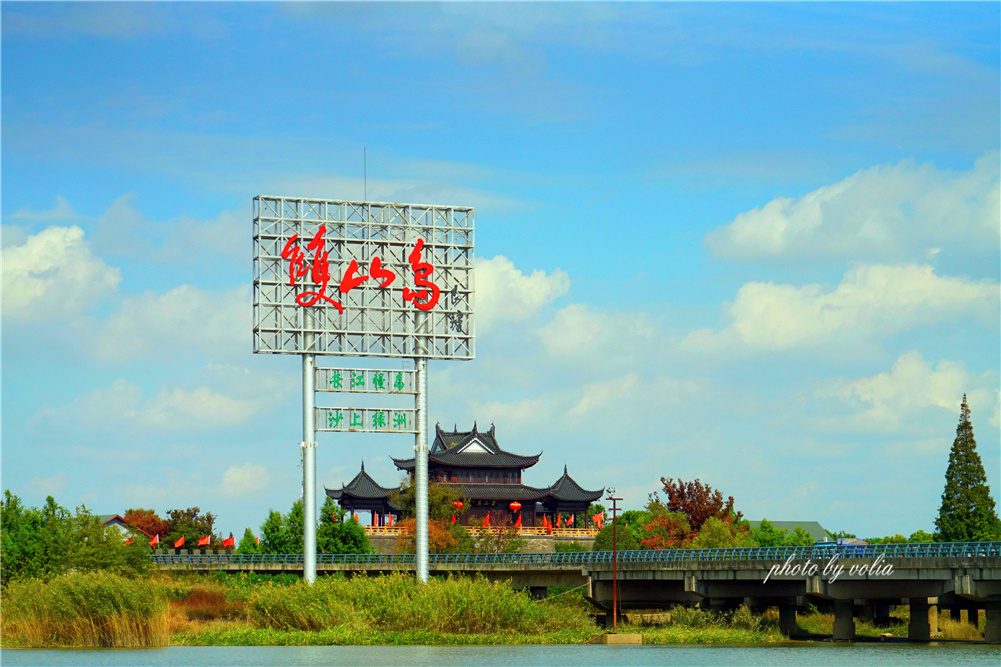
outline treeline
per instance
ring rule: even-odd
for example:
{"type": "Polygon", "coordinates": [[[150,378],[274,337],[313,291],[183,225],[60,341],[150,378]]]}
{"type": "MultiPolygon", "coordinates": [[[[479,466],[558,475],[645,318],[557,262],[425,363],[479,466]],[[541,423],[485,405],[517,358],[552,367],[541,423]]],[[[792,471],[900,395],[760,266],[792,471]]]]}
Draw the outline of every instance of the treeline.
{"type": "MultiPolygon", "coordinates": [[[[260,529],[260,536],[255,536],[249,527],[245,531],[235,553],[246,554],[301,554],[304,550],[303,538],[304,522],[303,501],[299,499],[295,501],[289,511],[284,514],[272,509],[260,529]]],[[[363,528],[328,496],[320,511],[320,517],[316,532],[317,553],[362,554],[375,552],[363,528]]]]}
{"type": "Polygon", "coordinates": [[[84,506],[78,507],[74,513],[56,503],[51,495],[41,509],[25,507],[17,496],[6,491],[0,505],[0,579],[5,585],[11,581],[29,578],[48,578],[70,571],[82,572],[104,570],[129,575],[147,572],[151,566],[148,558],[149,548],[141,534],[130,543],[118,528],[104,524],[84,506]]]}

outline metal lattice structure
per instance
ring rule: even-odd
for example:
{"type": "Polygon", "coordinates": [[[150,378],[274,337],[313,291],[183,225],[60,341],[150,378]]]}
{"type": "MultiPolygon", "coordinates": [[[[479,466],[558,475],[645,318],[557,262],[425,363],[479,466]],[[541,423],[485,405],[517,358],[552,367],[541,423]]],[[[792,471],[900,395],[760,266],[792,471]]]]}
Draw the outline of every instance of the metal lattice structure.
{"type": "MultiPolygon", "coordinates": [[[[1001,557],[1001,542],[974,542],[970,543],[942,543],[777,547],[697,549],[637,550],[618,551],[617,562],[637,563],[720,561],[766,561],[783,562],[787,559],[830,558],[836,554],[841,558],[871,558],[880,554],[887,558],[1001,557]]],[[[440,554],[429,554],[431,564],[488,564],[565,565],[612,563],[612,551],[593,552],[440,554]]],[[[152,561],[160,565],[193,564],[295,564],[304,562],[302,554],[239,554],[167,555],[153,554],[152,561]]],[[[318,554],[319,563],[415,564],[415,554],[318,554]]]]}
{"type": "Polygon", "coordinates": [[[474,358],[474,287],[473,280],[474,208],[463,207],[258,196],[253,201],[254,235],[253,341],[255,353],[315,354],[468,360],[474,358]],[[404,290],[422,290],[415,280],[417,270],[410,258],[419,240],[423,241],[420,258],[434,267],[427,279],[441,290],[437,305],[425,311],[416,307],[420,300],[404,299],[404,290]],[[309,271],[299,276],[290,275],[289,248],[296,248],[309,271]],[[315,280],[314,261],[325,249],[329,283],[315,280]],[[339,290],[343,277],[374,275],[345,292],[339,290]],[[396,278],[384,288],[377,276],[380,264],[383,272],[391,272],[396,278]],[[306,294],[323,294],[313,305],[303,306],[296,300],[306,294]],[[308,246],[323,226],[321,251],[308,246]],[[355,273],[350,272],[352,261],[358,263],[355,273]],[[342,312],[330,301],[335,301],[343,308],[342,312]]]}

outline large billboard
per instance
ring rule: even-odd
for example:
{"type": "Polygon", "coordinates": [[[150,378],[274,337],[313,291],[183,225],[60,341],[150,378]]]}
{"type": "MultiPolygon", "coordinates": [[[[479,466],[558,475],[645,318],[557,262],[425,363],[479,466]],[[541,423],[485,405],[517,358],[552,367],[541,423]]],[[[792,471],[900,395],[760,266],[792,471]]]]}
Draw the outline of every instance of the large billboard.
{"type": "Polygon", "coordinates": [[[471,360],[474,356],[473,280],[474,210],[470,207],[402,204],[259,196],[253,202],[254,297],[254,353],[317,354],[471,360]]]}

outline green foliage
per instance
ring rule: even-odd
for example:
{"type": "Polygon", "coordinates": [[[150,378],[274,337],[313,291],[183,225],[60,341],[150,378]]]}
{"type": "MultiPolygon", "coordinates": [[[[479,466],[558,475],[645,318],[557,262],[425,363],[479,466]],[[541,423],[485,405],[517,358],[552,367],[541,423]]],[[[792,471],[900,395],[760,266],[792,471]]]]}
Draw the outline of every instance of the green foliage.
{"type": "Polygon", "coordinates": [[[598,534],[591,551],[611,551],[613,548],[613,525],[615,529],[614,537],[616,550],[638,550],[642,548],[633,533],[624,526],[621,521],[606,524],[598,534]]]}
{"type": "Polygon", "coordinates": [[[908,542],[913,543],[929,543],[938,541],[938,536],[935,534],[927,532],[923,530],[918,530],[911,534],[912,535],[908,538],[908,542]]]}
{"type": "Polygon", "coordinates": [[[165,541],[170,544],[184,536],[186,547],[194,546],[198,540],[208,535],[213,535],[213,527],[216,517],[208,512],[201,514],[199,506],[185,509],[174,509],[166,511],[168,516],[167,522],[169,533],[165,541]]]}
{"type": "Polygon", "coordinates": [[[75,515],[60,507],[50,495],[41,510],[24,507],[18,497],[6,491],[0,509],[0,577],[5,584],[11,581],[33,577],[49,578],[70,570],[87,571],[104,569],[130,575],[149,571],[148,548],[141,535],[134,544],[126,545],[121,533],[116,527],[105,525],[85,507],[78,508],[75,515]]]}
{"type": "Polygon", "coordinates": [[[248,526],[238,545],[235,553],[242,554],[255,554],[260,553],[257,541],[250,528],[248,526]]]}
{"type": "Polygon", "coordinates": [[[557,552],[585,552],[589,550],[583,545],[576,541],[570,542],[555,542],[554,549],[557,552]]]}
{"type": "Polygon", "coordinates": [[[990,493],[984,468],[976,446],[967,398],[964,394],[957,434],[950,452],[942,503],[935,523],[940,540],[947,542],[959,542],[993,540],[1001,539],[1001,522],[995,509],[995,502],[990,493]]]}
{"type": "Polygon", "coordinates": [[[879,537],[870,537],[865,539],[866,542],[870,544],[901,544],[909,542],[908,538],[899,534],[891,536],[879,537]]]}
{"type": "MultiPolygon", "coordinates": [[[[451,522],[452,515],[456,516],[457,523],[461,522],[462,517],[470,510],[470,503],[468,499],[463,499],[458,488],[429,479],[428,488],[428,517],[430,521],[444,520],[451,522]],[[453,503],[462,502],[462,508],[457,510],[453,503]]],[[[402,509],[403,518],[414,518],[416,505],[416,488],[411,477],[407,477],[401,484],[399,491],[390,496],[390,500],[402,509]]]]}
{"type": "Polygon", "coordinates": [[[713,516],[707,519],[691,543],[691,548],[695,549],[748,547],[757,546],[748,528],[713,516]]]}
{"type": "Polygon", "coordinates": [[[836,541],[838,539],[854,539],[858,537],[854,534],[846,531],[833,532],[827,531],[832,540],[836,541]]]}
{"type": "Polygon", "coordinates": [[[752,529],[752,537],[757,544],[762,547],[777,547],[786,545],[787,533],[786,529],[778,529],[764,517],[757,527],[752,529]]]}
{"type": "Polygon", "coordinates": [[[291,543],[287,524],[284,516],[274,509],[270,509],[268,516],[261,526],[261,537],[259,547],[259,554],[291,553],[291,543]]]}
{"type": "Polygon", "coordinates": [[[810,533],[800,526],[796,526],[792,534],[788,535],[785,542],[786,546],[812,546],[815,542],[810,533]]]}
{"type": "Polygon", "coordinates": [[[125,575],[141,574],[152,570],[148,546],[141,538],[128,545],[117,528],[102,523],[99,517],[93,515],[84,507],[80,507],[70,521],[69,538],[68,567],[72,570],[83,572],[99,570],[106,570],[125,575]]]}
{"type": "Polygon", "coordinates": [[[317,548],[319,553],[334,554],[375,553],[364,529],[355,521],[346,521],[347,512],[337,505],[335,501],[328,496],[321,510],[319,526],[317,532],[317,548]]]}

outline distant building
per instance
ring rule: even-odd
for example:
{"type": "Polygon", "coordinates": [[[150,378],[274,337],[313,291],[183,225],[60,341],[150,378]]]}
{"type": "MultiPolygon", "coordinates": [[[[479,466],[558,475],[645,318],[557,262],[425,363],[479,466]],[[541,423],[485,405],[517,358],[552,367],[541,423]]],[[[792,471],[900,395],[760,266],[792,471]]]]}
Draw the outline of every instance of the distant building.
{"type": "MultiPolygon", "coordinates": [[[[507,516],[514,522],[520,513],[524,527],[541,526],[544,514],[554,521],[556,515],[567,513],[586,517],[588,506],[602,496],[604,489],[593,491],[584,489],[570,477],[565,466],[563,475],[549,487],[531,487],[522,483],[522,471],[537,463],[541,455],[519,455],[502,449],[497,442],[494,425],[485,433],[479,432],[475,424],[469,432],[445,432],[437,424],[434,442],[429,450],[428,473],[430,479],[456,488],[470,506],[463,522],[475,519],[477,524],[489,514],[492,524],[507,516]],[[518,511],[512,511],[511,504],[516,502],[521,505],[518,511]]],[[[326,493],[348,512],[373,511],[377,525],[384,525],[389,514],[398,519],[402,511],[389,498],[401,487],[383,487],[366,473],[363,464],[359,474],[339,489],[326,489],[326,493]]],[[[400,459],[392,458],[398,469],[414,475],[415,458],[400,459]]]]}
{"type": "Polygon", "coordinates": [[[108,514],[104,515],[97,515],[102,524],[117,528],[123,537],[129,537],[131,530],[151,538],[152,536],[126,522],[122,516],[115,514],[108,514]]]}
{"type": "MultiPolygon", "coordinates": [[[[790,535],[794,533],[797,527],[801,527],[812,537],[814,542],[829,541],[833,541],[827,531],[817,521],[769,521],[777,530],[785,530],[790,535]]],[[[762,521],[748,521],[752,529],[757,529],[762,521]]]]}

